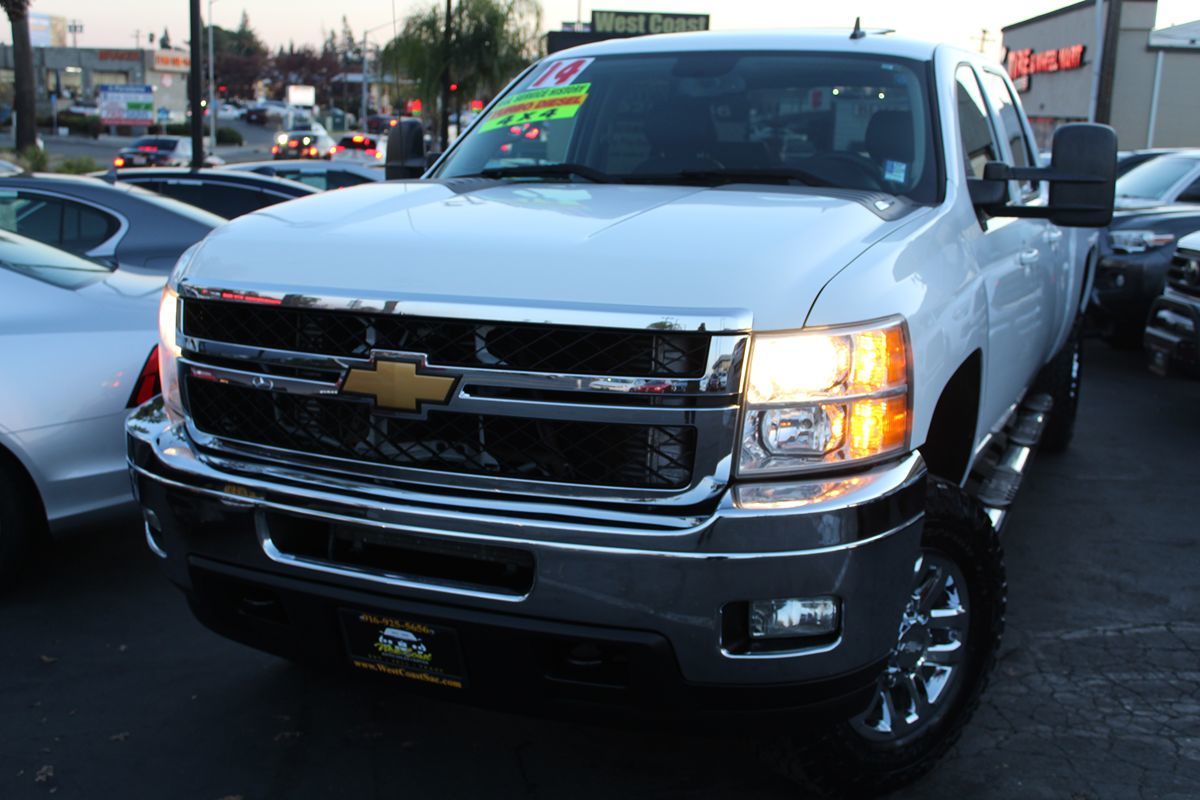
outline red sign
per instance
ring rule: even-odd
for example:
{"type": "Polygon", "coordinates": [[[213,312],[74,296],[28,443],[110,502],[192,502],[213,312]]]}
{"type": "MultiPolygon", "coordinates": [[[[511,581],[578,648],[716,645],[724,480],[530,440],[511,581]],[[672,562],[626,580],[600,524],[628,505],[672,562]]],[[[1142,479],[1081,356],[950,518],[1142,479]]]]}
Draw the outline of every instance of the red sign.
{"type": "Polygon", "coordinates": [[[1079,69],[1083,66],[1083,58],[1086,46],[1079,44],[1062,48],[1035,52],[1031,49],[1009,50],[1007,58],[1007,66],[1010,77],[1014,80],[1033,74],[1079,69]]]}

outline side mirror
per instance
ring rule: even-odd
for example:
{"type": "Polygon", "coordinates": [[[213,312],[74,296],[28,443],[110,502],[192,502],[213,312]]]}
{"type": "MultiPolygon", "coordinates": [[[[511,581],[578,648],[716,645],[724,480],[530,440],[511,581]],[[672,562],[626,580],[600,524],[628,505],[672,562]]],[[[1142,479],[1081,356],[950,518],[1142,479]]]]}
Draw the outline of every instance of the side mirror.
{"type": "Polygon", "coordinates": [[[1057,225],[1079,227],[1105,227],[1111,222],[1113,212],[1116,174],[1117,138],[1114,129],[1105,125],[1077,123],[1062,126],[1056,130],[1053,140],[1050,171],[1060,177],[1050,177],[1049,207],[1051,221],[1057,225]],[[1091,180],[1071,180],[1067,176],[1080,176],[1091,180]]]}
{"type": "Polygon", "coordinates": [[[1042,168],[1015,168],[1001,162],[990,162],[985,165],[983,179],[967,179],[972,203],[981,211],[994,216],[1029,217],[1047,218],[1058,225],[1074,227],[1105,227],[1110,223],[1113,212],[1116,170],[1116,133],[1106,125],[1076,123],[1062,126],[1054,133],[1051,166],[1042,168]],[[1012,180],[1050,183],[1049,202],[1043,206],[1013,206],[1007,204],[1007,183],[1012,180]]]}
{"type": "Polygon", "coordinates": [[[385,165],[385,176],[387,180],[409,179],[418,177],[424,172],[426,155],[423,130],[419,122],[401,120],[399,124],[390,130],[387,140],[387,155],[385,165]]]}

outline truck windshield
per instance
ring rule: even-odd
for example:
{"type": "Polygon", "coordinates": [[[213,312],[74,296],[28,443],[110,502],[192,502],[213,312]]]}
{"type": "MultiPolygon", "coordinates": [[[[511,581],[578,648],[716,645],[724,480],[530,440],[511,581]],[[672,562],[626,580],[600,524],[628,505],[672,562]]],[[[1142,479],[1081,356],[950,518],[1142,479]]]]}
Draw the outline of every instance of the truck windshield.
{"type": "Polygon", "coordinates": [[[448,156],[433,177],[483,176],[507,179],[712,185],[735,183],[787,183],[887,192],[927,203],[937,200],[936,169],[925,71],[919,62],[873,56],[820,53],[732,52],[691,52],[552,59],[539,65],[497,103],[448,156]]]}

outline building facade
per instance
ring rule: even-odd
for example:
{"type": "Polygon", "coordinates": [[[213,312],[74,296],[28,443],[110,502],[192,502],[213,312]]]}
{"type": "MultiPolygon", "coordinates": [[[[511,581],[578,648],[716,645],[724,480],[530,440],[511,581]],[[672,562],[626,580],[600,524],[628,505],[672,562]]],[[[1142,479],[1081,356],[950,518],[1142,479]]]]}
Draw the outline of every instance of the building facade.
{"type": "MultiPolygon", "coordinates": [[[[1153,30],[1157,8],[1157,0],[1122,0],[1119,31],[1117,37],[1110,124],[1116,129],[1121,150],[1157,146],[1200,146],[1200,104],[1196,88],[1200,83],[1200,21],[1157,31],[1153,30]]],[[[1023,104],[1032,121],[1040,150],[1049,150],[1054,130],[1061,124],[1090,120],[1103,40],[1103,28],[1097,29],[1095,0],[1086,0],[1003,28],[1006,67],[1021,93],[1023,104]]],[[[1107,2],[1100,2],[1100,21],[1107,19],[1107,2]]]]}
{"type": "MultiPolygon", "coordinates": [[[[172,120],[184,119],[187,107],[187,74],[190,68],[190,56],[187,51],[171,49],[127,49],[111,48],[35,47],[33,53],[37,110],[39,118],[50,115],[52,110],[51,95],[57,92],[57,109],[61,112],[78,103],[96,101],[97,87],[108,84],[140,84],[153,86],[157,115],[172,120]]],[[[0,47],[0,104],[12,105],[14,73],[12,46],[4,45],[0,47]]]]}

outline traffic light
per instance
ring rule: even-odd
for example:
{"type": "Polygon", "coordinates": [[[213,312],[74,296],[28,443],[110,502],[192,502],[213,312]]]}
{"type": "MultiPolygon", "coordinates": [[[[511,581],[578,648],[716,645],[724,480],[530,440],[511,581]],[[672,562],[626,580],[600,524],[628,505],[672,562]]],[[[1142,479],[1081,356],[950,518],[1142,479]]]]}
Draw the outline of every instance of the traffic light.
{"type": "Polygon", "coordinates": [[[225,96],[227,93],[227,85],[217,85],[218,92],[221,96],[225,96]]]}
{"type": "Polygon", "coordinates": [[[459,87],[457,83],[451,83],[448,89],[452,92],[457,92],[459,87]]]}

